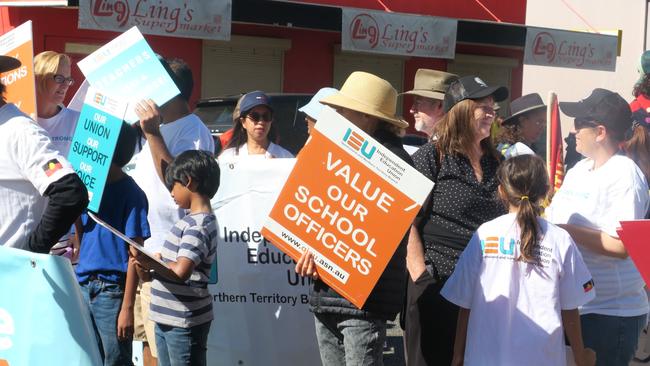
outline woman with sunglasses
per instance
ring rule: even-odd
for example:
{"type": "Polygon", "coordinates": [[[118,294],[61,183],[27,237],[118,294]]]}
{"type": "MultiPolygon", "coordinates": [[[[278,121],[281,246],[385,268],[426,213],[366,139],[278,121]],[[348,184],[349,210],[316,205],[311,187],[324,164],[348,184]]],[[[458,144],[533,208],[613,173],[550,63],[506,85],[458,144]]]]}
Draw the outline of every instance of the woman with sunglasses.
{"type": "Polygon", "coordinates": [[[273,127],[273,111],[269,103],[269,98],[263,91],[253,91],[242,96],[238,102],[240,109],[239,115],[235,120],[232,137],[219,157],[220,162],[229,162],[237,160],[243,156],[257,156],[267,158],[294,158],[291,153],[273,142],[275,139],[275,130],[273,127]]]}
{"type": "Polygon", "coordinates": [[[534,144],[545,130],[546,124],[546,106],[538,93],[531,93],[516,99],[511,102],[511,115],[503,121],[497,135],[497,150],[506,158],[518,155],[527,154],[535,154],[534,144]]]}
{"type": "Polygon", "coordinates": [[[68,88],[75,82],[71,75],[71,60],[67,55],[51,51],[46,51],[37,55],[34,59],[34,70],[36,82],[37,102],[37,123],[48,132],[54,146],[63,156],[67,156],[79,116],[78,112],[66,108],[63,104],[68,88]]]}
{"type": "Polygon", "coordinates": [[[641,169],[629,158],[622,154],[620,147],[632,124],[632,116],[628,104],[619,94],[600,88],[593,90],[590,96],[578,102],[560,102],[559,106],[563,113],[574,118],[576,133],[576,150],[585,157],[568,172],[545,213],[549,221],[564,228],[578,245],[584,260],[593,277],[597,297],[580,308],[582,332],[585,346],[595,350],[597,359],[596,365],[619,366],[628,365],[634,355],[640,333],[645,325],[649,308],[643,280],[617,233],[621,221],[640,219],[645,217],[650,201],[647,182],[641,169]]]}

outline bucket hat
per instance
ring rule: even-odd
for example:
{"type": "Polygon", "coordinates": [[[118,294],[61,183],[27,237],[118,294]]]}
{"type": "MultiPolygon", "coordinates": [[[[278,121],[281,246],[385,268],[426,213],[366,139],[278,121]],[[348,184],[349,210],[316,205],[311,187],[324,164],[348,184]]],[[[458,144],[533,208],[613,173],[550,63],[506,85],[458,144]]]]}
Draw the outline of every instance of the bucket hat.
{"type": "Polygon", "coordinates": [[[408,127],[408,123],[396,116],[397,91],[385,80],[367,72],[355,71],[349,75],[339,92],[331,95],[321,100],[321,103],[334,107],[342,107],[372,116],[390,123],[402,128],[408,127]]]}

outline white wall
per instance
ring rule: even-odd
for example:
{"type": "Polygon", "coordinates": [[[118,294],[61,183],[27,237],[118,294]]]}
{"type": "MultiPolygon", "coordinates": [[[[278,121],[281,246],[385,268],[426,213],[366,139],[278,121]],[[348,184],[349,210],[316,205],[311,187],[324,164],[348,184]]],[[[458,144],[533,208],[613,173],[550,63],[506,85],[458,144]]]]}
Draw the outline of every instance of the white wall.
{"type": "MultiPolygon", "coordinates": [[[[585,97],[596,87],[604,88],[617,92],[627,100],[632,100],[632,87],[638,78],[637,65],[641,54],[644,50],[645,14],[646,0],[565,0],[573,8],[595,28],[602,31],[623,30],[621,54],[617,59],[616,72],[584,70],[528,65],[524,65],[522,95],[538,91],[545,100],[549,91],[555,91],[560,101],[576,101],[585,97]]],[[[577,16],[560,0],[527,0],[526,25],[570,30],[589,31],[589,26],[577,16]]],[[[563,120],[563,135],[567,134],[573,121],[565,116],[563,120]]]]}

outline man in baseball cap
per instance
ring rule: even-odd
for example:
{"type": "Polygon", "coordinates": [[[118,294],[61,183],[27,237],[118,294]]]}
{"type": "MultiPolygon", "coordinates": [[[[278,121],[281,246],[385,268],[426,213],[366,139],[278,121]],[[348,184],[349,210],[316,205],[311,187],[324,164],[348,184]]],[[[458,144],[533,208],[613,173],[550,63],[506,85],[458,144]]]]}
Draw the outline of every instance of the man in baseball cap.
{"type": "Polygon", "coordinates": [[[414,97],[410,112],[413,115],[415,122],[414,128],[418,131],[426,133],[431,138],[433,137],[435,124],[444,116],[443,105],[444,95],[452,82],[458,79],[457,75],[437,70],[425,69],[418,69],[415,76],[414,84],[414,88],[401,95],[413,95],[414,97]]]}

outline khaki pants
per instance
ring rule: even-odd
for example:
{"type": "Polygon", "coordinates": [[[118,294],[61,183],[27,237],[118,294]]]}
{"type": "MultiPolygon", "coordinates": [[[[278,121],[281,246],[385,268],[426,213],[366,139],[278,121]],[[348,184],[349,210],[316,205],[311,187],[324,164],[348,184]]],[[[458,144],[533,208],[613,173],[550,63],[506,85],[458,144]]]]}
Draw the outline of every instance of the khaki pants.
{"type": "Polygon", "coordinates": [[[151,281],[146,282],[140,281],[137,289],[134,307],[134,340],[146,342],[148,343],[152,356],[157,358],[157,351],[155,337],[155,323],[149,319],[149,313],[151,298],[151,281]]]}

